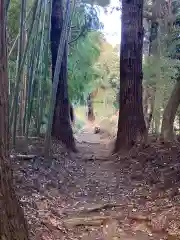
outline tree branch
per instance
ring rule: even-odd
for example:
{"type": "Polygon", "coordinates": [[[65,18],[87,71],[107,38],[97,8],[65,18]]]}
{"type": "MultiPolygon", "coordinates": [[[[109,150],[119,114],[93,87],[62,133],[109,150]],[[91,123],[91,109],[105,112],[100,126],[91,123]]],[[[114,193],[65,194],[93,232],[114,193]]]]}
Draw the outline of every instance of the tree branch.
{"type": "Polygon", "coordinates": [[[146,18],[148,20],[152,20],[152,13],[148,12],[149,11],[144,11],[143,14],[143,18],[146,18]]]}
{"type": "Polygon", "coordinates": [[[82,36],[85,31],[85,29],[83,27],[79,35],[67,43],[70,44],[76,41],[82,36]]]}

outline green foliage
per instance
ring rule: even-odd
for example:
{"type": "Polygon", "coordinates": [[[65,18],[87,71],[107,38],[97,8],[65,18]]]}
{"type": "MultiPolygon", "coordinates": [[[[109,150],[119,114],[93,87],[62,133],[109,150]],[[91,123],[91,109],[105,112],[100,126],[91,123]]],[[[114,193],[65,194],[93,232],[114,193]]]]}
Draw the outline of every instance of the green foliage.
{"type": "Polygon", "coordinates": [[[104,40],[103,39],[101,46],[101,54],[99,58],[97,64],[96,62],[96,67],[100,69],[102,73],[101,81],[101,85],[106,88],[111,88],[117,91],[119,87],[119,75],[120,59],[118,53],[119,48],[118,47],[114,47],[104,40]]]}
{"type": "Polygon", "coordinates": [[[117,97],[119,94],[119,90],[120,78],[119,74],[120,62],[120,58],[118,53],[119,51],[119,46],[114,47],[104,40],[102,40],[101,47],[101,53],[99,58],[96,64],[96,66],[99,70],[101,73],[101,77],[100,77],[98,82],[96,83],[104,89],[104,95],[106,96],[104,100],[105,102],[109,102],[112,108],[112,104],[116,108],[120,107],[119,106],[119,102],[117,97]]]}
{"type": "MultiPolygon", "coordinates": [[[[101,55],[104,50],[103,45],[105,41],[99,30],[102,26],[98,17],[98,7],[82,1],[77,1],[74,10],[72,6],[72,18],[71,27],[69,35],[69,54],[68,58],[69,94],[71,100],[75,103],[84,102],[89,92],[104,84],[112,87],[111,83],[119,81],[117,72],[119,67],[119,62],[114,54],[114,49],[112,55],[109,47],[109,53],[104,55],[108,63],[103,63],[101,55]]],[[[22,115],[24,116],[24,125],[28,130],[28,126],[36,127],[41,122],[46,122],[48,110],[52,84],[51,73],[51,67],[49,45],[50,2],[47,0],[38,0],[38,6],[34,23],[31,30],[31,25],[33,16],[32,12],[33,0],[28,0],[26,8],[26,23],[25,27],[27,35],[32,29],[32,36],[24,44],[27,49],[26,56],[24,60],[22,72],[23,79],[27,80],[23,83],[21,82],[17,92],[18,102],[18,122],[22,105],[21,92],[21,83],[25,91],[24,101],[25,111],[22,115]]],[[[13,49],[8,61],[9,67],[9,85],[10,107],[13,100],[18,79],[16,79],[17,73],[18,47],[18,35],[20,32],[20,12],[21,0],[11,0],[8,11],[8,53],[13,49]]],[[[79,122],[77,128],[81,128],[83,123],[79,122]]],[[[46,123],[42,126],[46,128],[46,123]]]]}
{"type": "Polygon", "coordinates": [[[160,109],[165,107],[172,90],[174,83],[179,79],[180,73],[179,69],[180,63],[179,59],[180,41],[180,26],[178,22],[180,10],[178,1],[174,0],[176,1],[172,1],[172,14],[166,14],[164,20],[158,19],[159,23],[158,35],[155,44],[157,44],[157,51],[156,55],[149,57],[146,56],[144,60],[143,66],[144,80],[144,84],[152,87],[156,90],[155,93],[155,111],[158,110],[158,116],[162,115],[161,114],[160,109]]]}
{"type": "Polygon", "coordinates": [[[166,57],[161,56],[160,60],[155,57],[151,56],[152,57],[147,57],[146,60],[143,65],[144,81],[146,84],[153,85],[160,81],[162,84],[166,84],[167,82],[174,81],[176,78],[178,72],[177,67],[180,63],[180,61],[176,60],[166,57]],[[158,78],[157,80],[157,74],[159,71],[158,78]]]}
{"type": "Polygon", "coordinates": [[[166,104],[168,100],[174,84],[176,80],[178,72],[177,66],[180,64],[180,60],[175,60],[170,58],[161,56],[161,58],[157,58],[152,56],[151,57],[147,57],[145,63],[143,64],[144,80],[144,84],[150,86],[152,86],[156,88],[155,102],[155,109],[157,108],[164,107],[166,104]]]}
{"type": "Polygon", "coordinates": [[[102,28],[102,25],[99,20],[98,15],[97,9],[94,7],[80,2],[80,3],[76,5],[74,12],[72,16],[72,24],[70,34],[70,40],[69,42],[71,47],[73,45],[71,44],[78,40],[82,37],[85,37],[88,32],[92,30],[95,31],[100,30],[98,29],[102,28]]]}
{"type": "Polygon", "coordinates": [[[82,101],[86,98],[87,94],[91,91],[90,86],[90,84],[94,83],[99,76],[98,68],[97,70],[94,66],[94,64],[97,60],[100,54],[100,41],[102,37],[100,33],[98,32],[89,32],[85,37],[79,40],[75,46],[70,49],[70,51],[68,61],[69,84],[69,93],[71,100],[76,101],[74,102],[82,101]]]}
{"type": "Polygon", "coordinates": [[[8,41],[9,45],[12,45],[13,39],[14,41],[19,31],[19,23],[20,13],[20,9],[21,1],[17,0],[11,0],[8,12],[8,41]]]}

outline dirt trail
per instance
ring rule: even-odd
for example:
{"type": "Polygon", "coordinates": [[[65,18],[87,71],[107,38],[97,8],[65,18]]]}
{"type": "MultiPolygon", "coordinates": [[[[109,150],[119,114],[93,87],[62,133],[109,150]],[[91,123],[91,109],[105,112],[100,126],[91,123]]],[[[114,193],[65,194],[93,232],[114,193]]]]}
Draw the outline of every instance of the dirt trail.
{"type": "MultiPolygon", "coordinates": [[[[35,239],[54,240],[58,239],[107,240],[115,240],[120,239],[127,240],[166,239],[171,240],[176,239],[180,239],[180,196],[179,192],[180,180],[180,166],[179,161],[180,151],[177,146],[171,147],[152,146],[138,153],[130,159],[111,156],[108,148],[107,139],[102,140],[99,136],[87,130],[77,135],[79,154],[69,154],[63,151],[60,145],[55,143],[53,147],[54,157],[51,161],[46,161],[39,157],[30,161],[14,160],[13,165],[17,189],[19,195],[27,216],[31,235],[31,239],[35,239]]],[[[42,144],[38,141],[38,145],[42,144]]]]}

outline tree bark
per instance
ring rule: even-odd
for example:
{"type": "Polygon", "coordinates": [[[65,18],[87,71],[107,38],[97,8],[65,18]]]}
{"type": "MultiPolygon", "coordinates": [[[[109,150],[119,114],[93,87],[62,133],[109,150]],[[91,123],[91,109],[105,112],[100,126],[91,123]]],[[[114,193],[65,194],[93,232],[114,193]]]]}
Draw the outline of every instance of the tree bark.
{"type": "Polygon", "coordinates": [[[87,99],[87,103],[88,111],[87,113],[88,121],[93,122],[95,121],[94,109],[93,108],[92,96],[93,95],[89,94],[87,99]]]}
{"type": "Polygon", "coordinates": [[[27,240],[28,236],[27,225],[24,216],[23,211],[16,196],[13,185],[13,178],[9,160],[8,151],[9,140],[8,135],[8,86],[7,63],[6,35],[5,28],[6,30],[5,23],[5,12],[4,14],[5,7],[4,0],[0,0],[0,61],[0,120],[0,239],[11,240],[27,240]]]}
{"type": "Polygon", "coordinates": [[[155,89],[153,89],[153,87],[148,86],[144,86],[143,97],[143,109],[145,121],[147,130],[149,130],[151,123],[154,109],[155,97],[155,89]]]}
{"type": "Polygon", "coordinates": [[[154,115],[153,113],[154,117],[154,130],[156,134],[159,134],[160,133],[161,121],[161,108],[156,106],[156,109],[154,109],[154,115]]]}
{"type": "Polygon", "coordinates": [[[120,151],[127,151],[135,145],[139,140],[144,141],[147,135],[146,127],[143,114],[142,99],[142,81],[143,77],[142,70],[142,57],[143,35],[143,25],[142,21],[143,9],[143,0],[122,0],[122,24],[121,41],[120,64],[120,106],[118,126],[117,138],[115,146],[115,152],[120,151]]]}
{"type": "Polygon", "coordinates": [[[72,124],[74,124],[75,120],[74,110],[72,105],[70,105],[70,119],[72,124]]]}
{"type": "MultiPolygon", "coordinates": [[[[20,93],[20,98],[19,115],[19,131],[20,135],[22,135],[24,134],[23,129],[23,121],[25,114],[25,105],[26,87],[26,78],[25,71],[23,71],[21,75],[20,93]]],[[[22,60],[22,56],[25,49],[26,39],[26,32],[25,25],[23,24],[26,17],[26,0],[22,1],[21,2],[21,7],[20,22],[20,26],[22,29],[20,34],[19,43],[19,62],[18,64],[20,65],[22,60]]]]}
{"type": "MultiPolygon", "coordinates": [[[[158,19],[160,18],[161,14],[161,10],[162,0],[152,0],[152,16],[150,29],[149,42],[149,56],[154,56],[154,59],[159,62],[160,60],[159,41],[158,31],[159,29],[159,23],[158,19]]],[[[151,94],[151,98],[149,108],[149,113],[145,114],[146,117],[147,115],[146,121],[147,119],[146,124],[148,131],[151,124],[152,118],[152,117],[154,110],[155,99],[156,89],[157,87],[155,83],[154,83],[150,86],[152,89],[151,94]]],[[[160,68],[157,72],[155,77],[156,77],[158,81],[160,77],[160,68]]]]}
{"type": "MultiPolygon", "coordinates": [[[[76,151],[75,143],[70,119],[70,108],[68,92],[68,85],[67,80],[68,82],[67,61],[67,39],[66,41],[63,58],[61,68],[56,98],[56,102],[53,120],[52,132],[52,136],[60,140],[68,148],[74,151],[76,151]]],[[[52,64],[52,76],[54,76],[55,67],[56,63],[58,48],[61,34],[62,30],[63,18],[63,1],[55,0],[53,0],[52,4],[51,27],[51,42],[52,64]]]]}
{"type": "Polygon", "coordinates": [[[177,81],[172,92],[166,107],[163,114],[163,117],[161,131],[161,140],[166,141],[170,141],[174,140],[174,136],[173,126],[177,110],[179,106],[180,102],[180,81],[177,81]]]}

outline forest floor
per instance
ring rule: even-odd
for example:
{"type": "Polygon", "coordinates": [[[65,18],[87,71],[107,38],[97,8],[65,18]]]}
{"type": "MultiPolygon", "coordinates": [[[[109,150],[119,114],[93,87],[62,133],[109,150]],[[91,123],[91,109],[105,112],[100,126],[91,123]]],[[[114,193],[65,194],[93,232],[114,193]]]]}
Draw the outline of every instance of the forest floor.
{"type": "MultiPolygon", "coordinates": [[[[40,154],[43,147],[43,140],[37,139],[32,139],[29,143],[29,153],[37,154],[39,155],[29,160],[17,158],[13,158],[12,164],[14,172],[15,182],[19,196],[27,218],[29,226],[30,238],[38,240],[75,240],[79,239],[86,240],[130,240],[167,239],[169,240],[180,239],[180,147],[175,144],[164,145],[156,143],[153,143],[145,149],[139,149],[127,157],[111,156],[108,138],[101,139],[99,135],[91,132],[87,130],[77,135],[77,146],[80,152],[76,154],[68,153],[56,142],[53,143],[53,159],[45,160],[40,154]]],[[[16,151],[22,153],[22,149],[17,147],[16,151]]],[[[18,144],[22,147],[22,141],[18,144]]]]}

